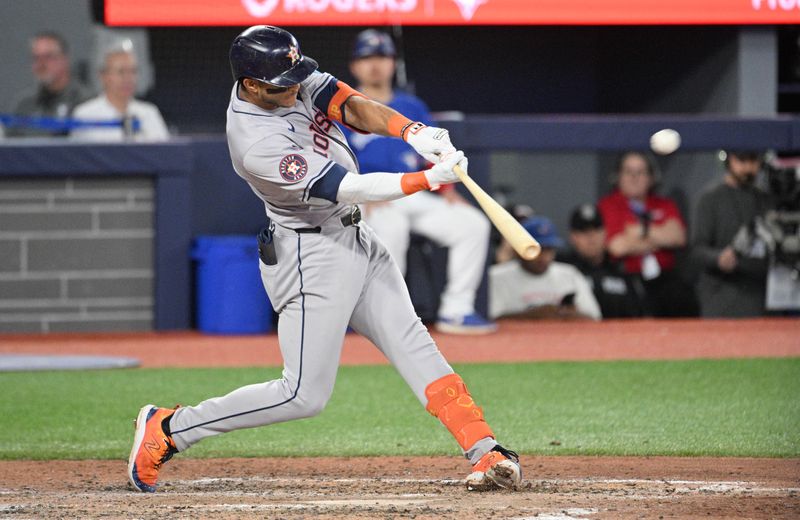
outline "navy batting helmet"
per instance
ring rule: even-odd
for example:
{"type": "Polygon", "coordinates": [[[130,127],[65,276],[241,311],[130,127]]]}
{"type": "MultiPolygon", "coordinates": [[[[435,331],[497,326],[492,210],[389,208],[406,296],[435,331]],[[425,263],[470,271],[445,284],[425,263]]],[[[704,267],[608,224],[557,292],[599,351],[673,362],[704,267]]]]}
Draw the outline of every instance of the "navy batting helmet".
{"type": "Polygon", "coordinates": [[[359,33],[355,40],[351,57],[353,60],[373,56],[377,56],[396,57],[396,50],[394,44],[391,38],[388,34],[372,29],[368,29],[359,33]]]}
{"type": "Polygon", "coordinates": [[[232,43],[229,55],[232,72],[234,79],[251,78],[278,86],[291,86],[302,81],[318,68],[318,62],[301,54],[298,41],[290,32],[277,27],[261,25],[251,27],[237,36],[232,43]]]}

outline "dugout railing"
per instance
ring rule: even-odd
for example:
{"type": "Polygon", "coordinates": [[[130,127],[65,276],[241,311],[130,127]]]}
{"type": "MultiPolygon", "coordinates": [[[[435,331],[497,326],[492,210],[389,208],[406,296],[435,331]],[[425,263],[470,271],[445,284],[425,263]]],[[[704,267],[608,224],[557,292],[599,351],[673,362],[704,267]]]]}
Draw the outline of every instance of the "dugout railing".
{"type": "MultiPolygon", "coordinates": [[[[153,327],[158,330],[189,329],[192,325],[192,289],[189,251],[192,237],[200,235],[255,233],[262,219],[263,207],[231,169],[224,135],[178,137],[165,144],[84,144],[61,139],[7,139],[0,142],[0,191],[5,180],[31,180],[58,177],[101,176],[115,178],[146,175],[154,178],[154,306],[153,327]]],[[[788,153],[800,152],[800,117],[788,115],[768,118],[717,116],[515,116],[469,115],[460,120],[443,121],[454,139],[471,157],[470,170],[478,183],[489,188],[488,156],[496,150],[616,152],[629,149],[647,149],[650,134],[662,128],[673,128],[681,132],[683,151],[708,151],[727,148],[767,149],[788,153]]],[[[0,243],[14,247],[15,234],[0,227],[0,243]]],[[[9,272],[2,264],[4,256],[0,253],[0,271],[9,272]]],[[[2,200],[0,204],[9,204],[14,201],[2,200]]],[[[485,306],[485,291],[480,306],[485,306]]]]}

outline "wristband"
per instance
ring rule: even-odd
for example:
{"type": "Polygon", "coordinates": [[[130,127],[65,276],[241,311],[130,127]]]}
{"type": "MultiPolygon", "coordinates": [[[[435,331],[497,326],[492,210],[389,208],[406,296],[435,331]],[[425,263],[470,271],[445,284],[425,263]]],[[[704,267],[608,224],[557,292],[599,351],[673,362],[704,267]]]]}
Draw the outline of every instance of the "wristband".
{"type": "Polygon", "coordinates": [[[410,133],[415,134],[422,129],[426,127],[426,125],[420,122],[410,122],[404,126],[401,130],[400,137],[405,141],[407,141],[407,134],[410,133]]]}
{"type": "Polygon", "coordinates": [[[409,195],[419,191],[428,190],[431,188],[427,178],[422,170],[418,172],[406,173],[401,176],[401,188],[404,194],[409,195]]]}
{"type": "Polygon", "coordinates": [[[394,114],[389,118],[387,127],[389,135],[396,137],[402,137],[402,133],[406,126],[413,123],[410,119],[400,114],[394,114]]]}

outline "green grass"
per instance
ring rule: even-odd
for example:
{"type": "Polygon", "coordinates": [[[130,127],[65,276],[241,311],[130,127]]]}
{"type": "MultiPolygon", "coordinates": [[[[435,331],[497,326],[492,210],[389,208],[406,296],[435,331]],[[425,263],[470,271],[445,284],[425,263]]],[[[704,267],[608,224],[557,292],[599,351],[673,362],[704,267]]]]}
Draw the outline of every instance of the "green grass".
{"type": "MultiPolygon", "coordinates": [[[[800,359],[752,359],[712,361],[559,363],[462,365],[457,367],[502,443],[527,454],[770,456],[800,457],[800,359]]],[[[142,404],[192,404],[247,384],[279,377],[280,369],[249,368],[245,369],[151,369],[76,372],[0,373],[0,459],[126,458],[132,438],[132,420],[142,404]]],[[[391,366],[341,367],[333,397],[325,411],[316,418],[234,432],[206,440],[187,451],[188,456],[202,457],[223,456],[443,454],[458,454],[457,445],[436,419],[427,414],[391,366]]]]}

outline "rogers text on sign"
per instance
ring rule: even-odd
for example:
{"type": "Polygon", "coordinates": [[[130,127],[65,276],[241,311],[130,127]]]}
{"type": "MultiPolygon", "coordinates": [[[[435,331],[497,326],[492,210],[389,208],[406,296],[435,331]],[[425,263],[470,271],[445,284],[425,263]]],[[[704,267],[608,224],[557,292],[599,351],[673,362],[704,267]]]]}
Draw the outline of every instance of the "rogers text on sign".
{"type": "Polygon", "coordinates": [[[800,0],[752,0],[752,5],[755,10],[767,9],[772,10],[784,10],[786,11],[796,9],[800,9],[800,0]]]}
{"type": "Polygon", "coordinates": [[[253,17],[265,17],[272,13],[274,9],[280,5],[283,11],[287,13],[296,13],[311,12],[318,13],[330,10],[343,13],[355,13],[412,12],[417,6],[417,0],[242,0],[242,4],[253,17]]]}

